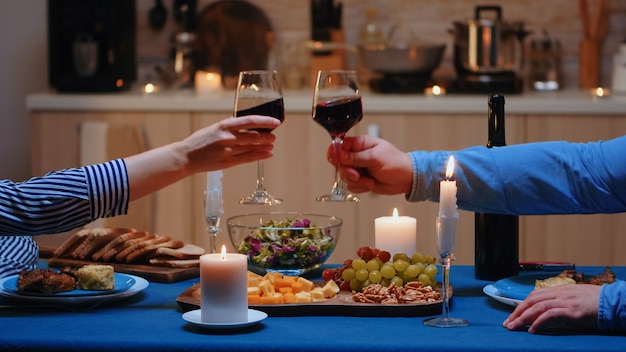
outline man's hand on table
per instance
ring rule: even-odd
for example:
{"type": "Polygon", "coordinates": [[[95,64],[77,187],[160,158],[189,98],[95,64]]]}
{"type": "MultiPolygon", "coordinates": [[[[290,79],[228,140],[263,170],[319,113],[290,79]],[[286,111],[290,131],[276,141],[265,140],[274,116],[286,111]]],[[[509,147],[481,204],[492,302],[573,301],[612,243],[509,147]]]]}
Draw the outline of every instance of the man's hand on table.
{"type": "Polygon", "coordinates": [[[575,284],[550,287],[533,290],[525,300],[521,302],[503,323],[504,327],[510,330],[522,330],[528,328],[528,333],[537,333],[547,328],[552,324],[563,323],[573,326],[592,329],[597,329],[598,309],[599,296],[601,285],[575,284]]]}

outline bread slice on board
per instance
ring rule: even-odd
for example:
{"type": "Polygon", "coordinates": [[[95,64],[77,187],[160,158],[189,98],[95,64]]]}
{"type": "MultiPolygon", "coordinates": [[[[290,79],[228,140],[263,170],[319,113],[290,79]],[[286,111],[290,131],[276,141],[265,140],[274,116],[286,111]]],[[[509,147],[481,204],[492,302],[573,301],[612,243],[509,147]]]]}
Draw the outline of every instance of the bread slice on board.
{"type": "Polygon", "coordinates": [[[66,257],[70,256],[74,249],[78,247],[83,242],[91,235],[91,229],[81,229],[74,234],[70,237],[56,249],[53,255],[57,257],[66,257]]]}
{"type": "Polygon", "coordinates": [[[137,231],[130,228],[95,228],[91,230],[91,235],[76,248],[72,255],[73,258],[84,260],[88,258],[99,249],[107,243],[114,239],[116,237],[128,232],[137,231]]]}
{"type": "Polygon", "coordinates": [[[180,248],[169,248],[165,247],[157,248],[155,254],[156,257],[160,257],[167,256],[172,257],[178,259],[197,259],[201,255],[205,253],[205,250],[201,247],[191,244],[186,244],[180,248]]]}
{"type": "Polygon", "coordinates": [[[180,268],[186,268],[195,267],[199,266],[199,259],[178,259],[162,258],[158,257],[156,258],[152,258],[148,261],[153,265],[162,266],[180,268]]]}
{"type": "Polygon", "coordinates": [[[169,236],[155,235],[150,235],[143,238],[139,241],[135,243],[128,246],[121,251],[115,255],[115,260],[119,262],[127,262],[127,256],[135,251],[146,247],[147,246],[169,241],[170,237],[169,236]]]}
{"type": "Polygon", "coordinates": [[[165,247],[170,248],[180,248],[184,246],[184,242],[179,240],[170,240],[165,242],[154,244],[149,245],[145,247],[136,249],[135,251],[127,255],[125,259],[126,263],[135,263],[143,261],[147,258],[154,257],[157,248],[165,247]]]}
{"type": "Polygon", "coordinates": [[[147,236],[148,233],[145,231],[136,231],[134,232],[129,232],[121,235],[115,238],[93,254],[91,258],[95,261],[106,261],[105,256],[106,254],[109,258],[115,254],[111,251],[118,246],[125,246],[126,241],[128,241],[147,236]]]}

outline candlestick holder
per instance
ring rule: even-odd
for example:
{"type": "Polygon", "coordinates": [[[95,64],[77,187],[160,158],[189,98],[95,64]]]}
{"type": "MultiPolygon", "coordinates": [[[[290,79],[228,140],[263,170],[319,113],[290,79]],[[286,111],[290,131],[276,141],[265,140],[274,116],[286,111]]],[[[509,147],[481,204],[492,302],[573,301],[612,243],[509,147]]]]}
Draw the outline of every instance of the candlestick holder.
{"type": "Polygon", "coordinates": [[[221,231],[220,224],[220,218],[223,212],[222,207],[222,197],[221,192],[208,192],[204,191],[204,197],[205,219],[207,226],[206,230],[209,235],[209,249],[210,253],[217,253],[216,244],[217,234],[221,231]]]}
{"type": "Polygon", "coordinates": [[[444,328],[453,327],[463,327],[469,324],[468,320],[457,318],[449,317],[449,300],[450,296],[449,275],[450,267],[453,260],[453,255],[455,243],[455,239],[456,217],[437,217],[436,224],[439,250],[440,252],[440,261],[442,265],[443,286],[442,289],[442,317],[432,318],[426,320],[422,323],[427,326],[444,328]]]}

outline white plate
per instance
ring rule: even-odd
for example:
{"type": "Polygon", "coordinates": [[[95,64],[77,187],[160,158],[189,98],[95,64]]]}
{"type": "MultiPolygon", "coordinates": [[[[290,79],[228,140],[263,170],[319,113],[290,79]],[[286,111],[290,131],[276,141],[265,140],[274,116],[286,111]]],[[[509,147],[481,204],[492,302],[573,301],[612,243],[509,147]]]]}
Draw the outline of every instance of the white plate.
{"type": "Polygon", "coordinates": [[[488,285],[483,288],[483,292],[490,297],[502,303],[512,306],[516,306],[523,301],[521,300],[507,297],[501,294],[496,287],[490,284],[491,285],[488,285]]]}
{"type": "Polygon", "coordinates": [[[248,309],[248,321],[244,322],[230,323],[207,323],[201,321],[201,309],[198,309],[187,312],[182,315],[183,319],[190,323],[200,327],[218,329],[230,329],[246,327],[254,324],[258,323],[268,317],[267,313],[260,311],[252,309],[248,309]]]}
{"type": "Polygon", "coordinates": [[[77,289],[70,291],[49,294],[45,293],[24,291],[18,289],[18,284],[19,274],[7,277],[7,279],[3,281],[2,286],[4,289],[17,295],[35,296],[44,297],[69,296],[81,296],[100,295],[113,294],[126,291],[132,287],[135,283],[135,279],[128,275],[114,272],[115,288],[111,290],[105,290],[101,291],[95,290],[87,290],[77,289]]]}
{"type": "Polygon", "coordinates": [[[103,303],[118,300],[135,295],[149,286],[148,281],[140,277],[132,275],[127,275],[134,280],[134,284],[123,292],[111,293],[105,293],[101,295],[63,296],[33,296],[17,294],[5,288],[5,281],[10,280],[11,276],[0,279],[0,295],[13,300],[20,301],[24,303],[45,305],[50,306],[66,306],[75,307],[75,306],[92,308],[103,303]]]}

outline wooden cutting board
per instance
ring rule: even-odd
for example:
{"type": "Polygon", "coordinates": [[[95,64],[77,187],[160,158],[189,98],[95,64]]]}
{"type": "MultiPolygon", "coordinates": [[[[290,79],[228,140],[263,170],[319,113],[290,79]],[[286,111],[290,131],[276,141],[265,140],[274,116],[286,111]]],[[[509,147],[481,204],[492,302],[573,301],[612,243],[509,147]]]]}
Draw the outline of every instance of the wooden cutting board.
{"type": "Polygon", "coordinates": [[[199,267],[185,268],[178,268],[150,265],[113,263],[97,262],[64,258],[52,257],[47,258],[49,268],[60,268],[68,266],[73,267],[80,267],[91,264],[104,264],[113,266],[116,272],[134,275],[141,277],[149,281],[156,282],[167,283],[176,282],[192,278],[199,277],[199,267]]]}

